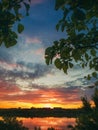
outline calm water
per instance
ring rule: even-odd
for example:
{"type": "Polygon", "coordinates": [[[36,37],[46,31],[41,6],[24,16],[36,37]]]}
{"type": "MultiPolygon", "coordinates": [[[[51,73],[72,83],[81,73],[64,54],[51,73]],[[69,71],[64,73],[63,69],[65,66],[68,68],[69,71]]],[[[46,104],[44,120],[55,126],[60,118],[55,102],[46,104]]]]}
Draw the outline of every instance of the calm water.
{"type": "Polygon", "coordinates": [[[57,130],[68,130],[67,125],[71,124],[72,125],[76,124],[75,123],[75,118],[58,118],[51,117],[47,118],[18,118],[18,120],[22,120],[24,125],[25,126],[29,128],[29,130],[34,130],[34,127],[38,126],[36,127],[41,127],[41,130],[47,130],[47,128],[52,127],[56,129],[57,130]]]}

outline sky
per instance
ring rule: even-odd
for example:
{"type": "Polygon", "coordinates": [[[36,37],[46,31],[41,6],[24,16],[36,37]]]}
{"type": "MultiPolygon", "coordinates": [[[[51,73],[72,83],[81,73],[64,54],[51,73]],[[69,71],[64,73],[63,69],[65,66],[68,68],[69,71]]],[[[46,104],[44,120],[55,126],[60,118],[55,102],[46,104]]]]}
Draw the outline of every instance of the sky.
{"type": "Polygon", "coordinates": [[[81,107],[81,100],[80,102],[81,96],[82,96],[86,94],[88,95],[92,94],[92,90],[88,88],[89,89],[85,89],[87,85],[89,85],[93,84],[93,81],[87,81],[83,78],[90,71],[88,70],[80,69],[78,65],[73,69],[69,70],[68,75],[64,74],[61,70],[57,70],[54,65],[51,65],[47,66],[45,62],[44,53],[46,48],[52,45],[53,41],[58,40],[61,38],[66,38],[66,32],[60,32],[62,31],[57,32],[55,27],[58,21],[62,16],[62,11],[55,11],[54,6],[55,8],[55,0],[32,0],[30,11],[30,15],[28,17],[24,17],[22,21],[25,27],[25,29],[23,33],[19,35],[18,41],[17,45],[13,46],[14,47],[6,48],[4,45],[0,46],[0,108],[15,108],[22,107],[20,108],[42,107],[50,107],[75,108],[81,107]]]}

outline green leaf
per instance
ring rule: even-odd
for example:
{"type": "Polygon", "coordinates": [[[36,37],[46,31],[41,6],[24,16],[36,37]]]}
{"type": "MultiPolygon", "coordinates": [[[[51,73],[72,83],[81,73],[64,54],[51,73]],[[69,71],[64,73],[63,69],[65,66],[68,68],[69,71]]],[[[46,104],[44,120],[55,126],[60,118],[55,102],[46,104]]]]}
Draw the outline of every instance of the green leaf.
{"type": "Polygon", "coordinates": [[[59,30],[59,26],[61,25],[57,24],[56,27],[57,32],[59,30]]]}
{"type": "Polygon", "coordinates": [[[72,17],[73,22],[74,20],[78,20],[83,21],[86,17],[85,13],[82,11],[84,10],[76,9],[73,14],[72,17]]]}
{"type": "Polygon", "coordinates": [[[18,24],[18,33],[20,33],[24,30],[24,26],[22,24],[18,24]]]}
{"type": "Polygon", "coordinates": [[[95,68],[96,71],[98,71],[98,65],[96,65],[95,68]]]}
{"type": "Polygon", "coordinates": [[[28,17],[29,13],[28,12],[30,8],[30,5],[25,2],[24,3],[24,4],[26,8],[26,14],[28,17]]]}
{"type": "Polygon", "coordinates": [[[56,0],[55,7],[56,11],[57,10],[61,7],[64,6],[65,0],[56,0]]]}
{"type": "Polygon", "coordinates": [[[50,59],[47,55],[47,57],[45,57],[45,61],[48,66],[50,62],[50,59]]]}
{"type": "Polygon", "coordinates": [[[61,31],[63,32],[65,28],[65,24],[63,23],[61,27],[61,31]]]}
{"type": "Polygon", "coordinates": [[[90,74],[89,76],[88,74],[87,79],[90,80],[91,78],[90,74]]]}
{"type": "Polygon", "coordinates": [[[98,81],[97,82],[96,80],[95,85],[98,86],[98,81]]]}
{"type": "Polygon", "coordinates": [[[51,53],[52,47],[48,47],[45,51],[45,55],[49,55],[51,53]]]}
{"type": "Polygon", "coordinates": [[[84,62],[82,65],[82,68],[86,67],[85,66],[84,62]]]}
{"type": "Polygon", "coordinates": [[[89,65],[89,66],[91,70],[94,66],[93,62],[91,61],[90,60],[89,65]]]}
{"type": "Polygon", "coordinates": [[[85,54],[85,58],[88,62],[89,58],[89,56],[86,52],[85,54]]]}
{"type": "Polygon", "coordinates": [[[64,73],[68,74],[67,73],[68,67],[68,63],[66,63],[68,62],[64,63],[63,68],[64,73]]]}
{"type": "Polygon", "coordinates": [[[96,78],[97,77],[97,73],[95,71],[94,73],[93,71],[92,76],[96,78]]]}
{"type": "Polygon", "coordinates": [[[73,68],[73,65],[70,61],[69,64],[70,68],[73,68]]]}
{"type": "Polygon", "coordinates": [[[59,42],[58,41],[54,41],[54,46],[58,47],[59,42]]]}
{"type": "Polygon", "coordinates": [[[6,41],[5,44],[6,48],[8,48],[17,44],[17,41],[15,40],[11,41],[6,41]]]}
{"type": "Polygon", "coordinates": [[[94,49],[93,48],[90,52],[92,56],[96,56],[96,50],[94,49]]]}
{"type": "Polygon", "coordinates": [[[0,47],[2,45],[3,41],[3,36],[1,36],[0,39],[0,47]]]}
{"type": "Polygon", "coordinates": [[[60,69],[62,68],[62,64],[60,60],[61,59],[56,59],[54,63],[57,68],[60,69]]]}

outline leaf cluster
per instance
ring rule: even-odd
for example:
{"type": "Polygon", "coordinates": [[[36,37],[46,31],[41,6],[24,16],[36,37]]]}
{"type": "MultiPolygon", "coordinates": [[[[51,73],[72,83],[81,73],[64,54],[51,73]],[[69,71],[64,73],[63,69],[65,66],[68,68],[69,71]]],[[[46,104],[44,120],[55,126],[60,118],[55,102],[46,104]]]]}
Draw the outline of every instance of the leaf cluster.
{"type": "Polygon", "coordinates": [[[1,0],[0,3],[0,46],[3,42],[7,48],[16,44],[17,43],[17,39],[18,37],[17,32],[20,33],[24,30],[24,27],[20,22],[23,17],[23,13],[22,15],[21,10],[23,7],[24,6],[25,6],[26,12],[25,14],[27,15],[29,14],[30,2],[32,0],[1,0]],[[15,24],[17,24],[17,31],[18,32],[14,31],[15,30],[14,27],[15,24]]]}
{"type": "MultiPolygon", "coordinates": [[[[66,31],[67,35],[67,38],[61,39],[57,41],[54,42],[52,46],[46,49],[45,54],[46,62],[47,64],[51,64],[52,62],[53,61],[55,65],[58,69],[64,69],[62,70],[66,73],[69,68],[73,68],[77,63],[79,64],[81,68],[89,67],[89,68],[94,70],[92,74],[93,77],[97,77],[98,65],[98,51],[97,53],[98,47],[98,4],[98,0],[74,0],[65,0],[59,1],[61,0],[56,0],[55,7],[56,10],[61,9],[63,12],[63,16],[61,20],[60,19],[58,23],[56,26],[57,31],[60,30],[63,32],[66,31]],[[56,56],[59,55],[59,57],[56,56]]],[[[92,75],[88,75],[87,78],[90,79],[92,75]]]]}

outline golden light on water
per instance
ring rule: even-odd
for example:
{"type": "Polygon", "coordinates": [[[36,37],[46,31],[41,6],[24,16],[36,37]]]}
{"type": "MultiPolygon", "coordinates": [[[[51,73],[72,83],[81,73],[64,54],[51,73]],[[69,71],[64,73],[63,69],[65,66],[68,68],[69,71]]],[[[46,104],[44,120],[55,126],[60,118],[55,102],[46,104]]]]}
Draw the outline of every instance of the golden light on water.
{"type": "Polygon", "coordinates": [[[46,130],[47,128],[52,127],[56,129],[57,130],[62,130],[62,126],[64,130],[65,129],[68,130],[67,127],[67,125],[72,124],[73,126],[75,122],[75,118],[58,118],[48,117],[46,118],[20,118],[17,120],[21,120],[24,122],[22,123],[26,125],[24,126],[28,126],[27,127],[31,129],[29,130],[31,130],[36,126],[41,126],[41,128],[42,130],[46,130]]]}

